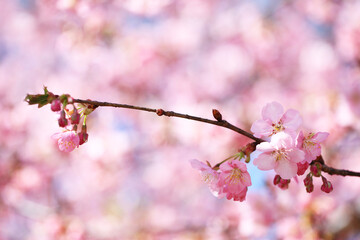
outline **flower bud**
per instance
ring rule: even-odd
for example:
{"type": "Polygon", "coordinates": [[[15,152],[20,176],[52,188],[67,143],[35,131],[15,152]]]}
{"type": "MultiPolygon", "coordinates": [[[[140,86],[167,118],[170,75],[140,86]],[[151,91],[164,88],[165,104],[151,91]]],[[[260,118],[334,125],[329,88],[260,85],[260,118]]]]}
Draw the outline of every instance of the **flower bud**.
{"type": "Polygon", "coordinates": [[[325,182],[327,183],[323,183],[322,187],[321,185],[321,190],[326,193],[330,193],[333,189],[333,187],[330,181],[325,182]]]}
{"type": "Polygon", "coordinates": [[[79,138],[79,145],[81,145],[85,143],[88,139],[88,134],[83,132],[81,132],[78,134],[79,138]]]}
{"type": "Polygon", "coordinates": [[[330,181],[329,181],[324,177],[322,175],[322,179],[323,183],[321,187],[321,190],[326,193],[330,193],[333,189],[333,187],[330,181]]]}
{"type": "Polygon", "coordinates": [[[317,162],[316,162],[310,166],[310,170],[312,174],[316,177],[320,177],[321,175],[321,164],[317,162]]]}
{"type": "Polygon", "coordinates": [[[162,109],[158,109],[157,108],[156,113],[158,116],[162,116],[164,114],[164,110],[162,109]]]}
{"type": "Polygon", "coordinates": [[[284,190],[288,189],[290,181],[292,180],[289,179],[281,179],[278,185],[279,188],[283,190],[284,190]]]}
{"type": "Polygon", "coordinates": [[[87,129],[86,125],[83,125],[82,128],[81,132],[78,134],[79,138],[79,145],[81,145],[85,143],[86,141],[87,143],[88,138],[87,129]]]}
{"type": "Polygon", "coordinates": [[[75,110],[77,109],[75,109],[71,116],[71,124],[79,124],[80,120],[80,114],[75,110]]]}
{"type": "Polygon", "coordinates": [[[304,185],[307,186],[311,185],[313,182],[311,174],[309,173],[304,180],[304,185]]]}
{"type": "Polygon", "coordinates": [[[309,194],[310,193],[314,190],[314,185],[312,184],[307,186],[306,185],[306,190],[309,194]]]}
{"type": "Polygon", "coordinates": [[[304,180],[304,184],[306,188],[306,190],[309,194],[310,193],[312,192],[314,188],[313,181],[311,173],[309,173],[304,180]]]}
{"type": "Polygon", "coordinates": [[[58,123],[60,127],[66,127],[68,124],[68,120],[66,119],[66,115],[64,110],[63,109],[60,113],[60,118],[58,119],[58,123]]]}
{"type": "Polygon", "coordinates": [[[276,184],[280,183],[281,179],[280,175],[275,175],[273,182],[274,185],[278,185],[276,184]]]}
{"type": "Polygon", "coordinates": [[[222,121],[222,116],[220,112],[216,109],[212,109],[213,117],[218,121],[222,121]]]}
{"type": "Polygon", "coordinates": [[[52,101],[51,104],[51,110],[55,112],[57,112],[61,110],[61,101],[58,99],[56,99],[52,101]]]}

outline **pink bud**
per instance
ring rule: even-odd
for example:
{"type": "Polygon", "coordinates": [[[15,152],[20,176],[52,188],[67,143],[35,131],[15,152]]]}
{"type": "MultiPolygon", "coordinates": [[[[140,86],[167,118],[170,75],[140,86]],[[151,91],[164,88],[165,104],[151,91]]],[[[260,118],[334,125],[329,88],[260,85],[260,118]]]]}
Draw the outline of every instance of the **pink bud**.
{"type": "Polygon", "coordinates": [[[83,132],[81,132],[78,134],[79,138],[79,145],[81,145],[85,143],[88,139],[88,134],[83,132]]]}
{"type": "Polygon", "coordinates": [[[60,113],[60,118],[58,119],[58,123],[60,127],[66,127],[68,125],[68,121],[65,116],[65,112],[63,109],[60,113]]]}
{"type": "Polygon", "coordinates": [[[321,190],[326,193],[330,193],[333,189],[333,187],[330,181],[326,181],[326,183],[323,183],[322,187],[321,185],[321,190]]]}
{"type": "Polygon", "coordinates": [[[281,179],[280,175],[275,175],[273,182],[274,185],[277,185],[281,180],[281,179]]]}
{"type": "Polygon", "coordinates": [[[304,180],[304,185],[307,186],[314,184],[313,183],[311,174],[309,173],[304,180]]]}
{"type": "Polygon", "coordinates": [[[51,110],[55,112],[60,111],[61,109],[61,101],[58,99],[56,99],[52,101],[51,106],[51,110]]]}
{"type": "Polygon", "coordinates": [[[80,114],[75,110],[71,116],[71,124],[79,124],[80,120],[80,114]]]}
{"type": "Polygon", "coordinates": [[[289,179],[281,179],[278,185],[279,188],[283,190],[284,190],[288,189],[290,181],[292,180],[289,179]]]}
{"type": "Polygon", "coordinates": [[[312,174],[316,177],[320,177],[321,175],[321,167],[320,163],[316,162],[310,166],[310,170],[312,174]]]}
{"type": "Polygon", "coordinates": [[[314,185],[312,184],[308,186],[306,186],[306,190],[309,194],[310,193],[314,190],[314,185]]]}
{"type": "Polygon", "coordinates": [[[322,181],[323,183],[321,187],[321,190],[327,193],[330,193],[333,189],[333,187],[330,181],[329,181],[324,177],[322,175],[322,181]]]}

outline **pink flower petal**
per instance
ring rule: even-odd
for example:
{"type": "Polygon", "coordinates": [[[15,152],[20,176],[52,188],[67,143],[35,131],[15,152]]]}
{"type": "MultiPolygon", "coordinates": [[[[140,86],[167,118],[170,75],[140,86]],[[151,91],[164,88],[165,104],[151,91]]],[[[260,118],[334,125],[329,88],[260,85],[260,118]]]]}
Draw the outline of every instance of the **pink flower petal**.
{"type": "Polygon", "coordinates": [[[229,163],[231,164],[233,168],[237,168],[241,170],[243,172],[247,172],[247,168],[246,164],[237,160],[233,160],[229,163]]]}
{"type": "Polygon", "coordinates": [[[290,157],[290,161],[297,163],[299,163],[303,161],[305,157],[305,153],[302,151],[298,149],[294,148],[293,150],[288,153],[289,157],[290,157]]]}
{"type": "Polygon", "coordinates": [[[302,149],[303,145],[303,142],[305,138],[303,133],[304,132],[300,131],[297,137],[296,143],[296,147],[300,149],[302,149]]]}
{"type": "Polygon", "coordinates": [[[271,102],[273,103],[268,103],[262,110],[262,116],[264,120],[268,120],[267,119],[271,120],[272,123],[278,123],[281,118],[284,112],[284,110],[281,104],[277,102],[271,102]]]}
{"type": "Polygon", "coordinates": [[[190,163],[193,168],[201,171],[209,169],[210,167],[204,163],[196,159],[192,159],[191,158],[190,163]]]}
{"type": "Polygon", "coordinates": [[[277,161],[275,168],[275,172],[280,175],[281,178],[284,179],[290,179],[295,176],[296,176],[298,168],[296,163],[283,159],[281,159],[277,161]]]}
{"type": "Polygon", "coordinates": [[[233,170],[234,167],[229,163],[232,161],[228,161],[220,165],[220,167],[219,167],[221,171],[225,172],[229,172],[233,170]]]}
{"type": "Polygon", "coordinates": [[[269,136],[272,134],[273,128],[270,123],[269,123],[265,121],[260,119],[260,120],[255,121],[252,125],[251,130],[254,134],[254,136],[260,138],[264,136],[269,136]]]}
{"type": "Polygon", "coordinates": [[[261,170],[269,170],[274,169],[275,165],[275,158],[269,153],[263,153],[258,156],[258,157],[254,159],[253,164],[259,168],[261,170]]]}
{"type": "Polygon", "coordinates": [[[268,142],[263,142],[261,143],[256,146],[256,150],[263,152],[271,152],[277,149],[270,143],[268,142]]]}
{"type": "Polygon", "coordinates": [[[292,148],[294,145],[294,141],[292,137],[288,134],[284,132],[280,132],[272,136],[271,143],[274,147],[275,145],[277,149],[286,148],[292,148]]]}
{"type": "Polygon", "coordinates": [[[319,132],[317,133],[312,137],[312,141],[316,143],[320,143],[326,140],[329,135],[329,133],[325,132],[319,132]]]}
{"type": "Polygon", "coordinates": [[[243,178],[243,182],[245,186],[251,186],[252,184],[250,174],[247,172],[245,172],[242,174],[243,178]]]}
{"type": "Polygon", "coordinates": [[[286,130],[288,128],[296,131],[300,126],[302,122],[302,119],[299,112],[293,109],[290,109],[285,112],[286,113],[282,116],[281,120],[286,130]]]}
{"type": "Polygon", "coordinates": [[[305,160],[310,163],[311,161],[316,159],[317,156],[321,155],[321,148],[320,144],[316,144],[314,145],[307,145],[307,147],[303,149],[305,152],[305,160]]]}

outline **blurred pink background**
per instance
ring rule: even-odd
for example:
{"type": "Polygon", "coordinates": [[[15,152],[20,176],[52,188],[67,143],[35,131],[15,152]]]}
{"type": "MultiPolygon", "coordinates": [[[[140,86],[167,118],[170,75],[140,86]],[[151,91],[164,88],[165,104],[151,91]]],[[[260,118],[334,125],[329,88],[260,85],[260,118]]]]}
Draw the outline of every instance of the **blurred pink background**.
{"type": "Polygon", "coordinates": [[[100,108],[90,115],[88,121],[89,141],[70,154],[61,153],[50,136],[61,130],[57,124],[57,114],[50,111],[49,105],[39,109],[22,101],[27,93],[41,93],[44,85],[56,94],[69,93],[72,97],[137,105],[186,113],[212,119],[211,109],[217,108],[226,120],[249,131],[251,124],[260,117],[262,107],[269,102],[278,100],[286,109],[293,108],[302,113],[304,130],[330,132],[330,136],[323,146],[323,155],[328,165],[360,172],[360,1],[314,0],[289,1],[175,0],[2,0],[0,11],[0,240],[51,240],[202,239],[360,239],[360,178],[324,175],[333,183],[334,189],[329,195],[320,191],[321,179],[315,179],[315,192],[307,194],[300,176],[298,185],[294,180],[286,192],[272,186],[274,171],[262,172],[249,164],[253,185],[249,189],[246,201],[241,203],[215,198],[188,161],[194,158],[215,164],[235,153],[250,140],[229,130],[183,119],[159,117],[155,114],[122,109],[100,108]]]}

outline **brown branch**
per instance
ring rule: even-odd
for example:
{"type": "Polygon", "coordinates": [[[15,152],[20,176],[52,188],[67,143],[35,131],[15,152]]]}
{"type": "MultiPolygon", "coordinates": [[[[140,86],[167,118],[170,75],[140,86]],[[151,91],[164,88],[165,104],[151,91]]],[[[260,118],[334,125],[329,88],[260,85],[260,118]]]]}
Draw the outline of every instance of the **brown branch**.
{"type": "Polygon", "coordinates": [[[360,177],[360,172],[348,171],[350,170],[337,169],[330,167],[326,165],[322,156],[320,155],[317,159],[312,162],[319,162],[321,165],[321,169],[322,171],[327,173],[330,175],[351,176],[355,176],[360,177]]]}
{"type": "MultiPolygon", "coordinates": [[[[162,109],[156,109],[136,106],[132,105],[112,103],[106,102],[94,101],[90,100],[74,99],[73,101],[78,103],[94,105],[92,106],[97,107],[107,107],[124,108],[157,113],[156,114],[159,116],[175,117],[187,119],[206,123],[222,127],[227,128],[240,134],[252,139],[256,142],[256,145],[265,141],[262,139],[256,138],[254,135],[231,124],[225,120],[222,120],[222,117],[217,117],[217,121],[199,117],[186,114],[179,113],[172,111],[166,111],[162,109]]],[[[360,172],[356,172],[347,170],[337,169],[327,166],[323,159],[321,155],[314,161],[320,162],[322,166],[322,171],[327,173],[331,175],[350,176],[356,176],[360,177],[360,172]]]]}
{"type": "Polygon", "coordinates": [[[360,177],[360,172],[348,171],[350,170],[337,169],[330,167],[324,164],[323,164],[321,168],[323,172],[325,172],[331,175],[349,176],[355,176],[360,177]]]}
{"type": "Polygon", "coordinates": [[[166,111],[162,109],[156,109],[136,106],[124,104],[111,103],[107,102],[103,102],[88,100],[75,99],[72,101],[79,103],[85,104],[89,104],[93,105],[97,107],[101,106],[106,107],[124,108],[137,110],[144,111],[153,112],[160,116],[176,117],[202,122],[227,128],[247,137],[254,140],[257,144],[258,143],[264,142],[264,140],[257,138],[250,133],[247,132],[235,126],[224,120],[218,121],[208,119],[190,115],[186,114],[179,113],[172,111],[166,111]]]}

